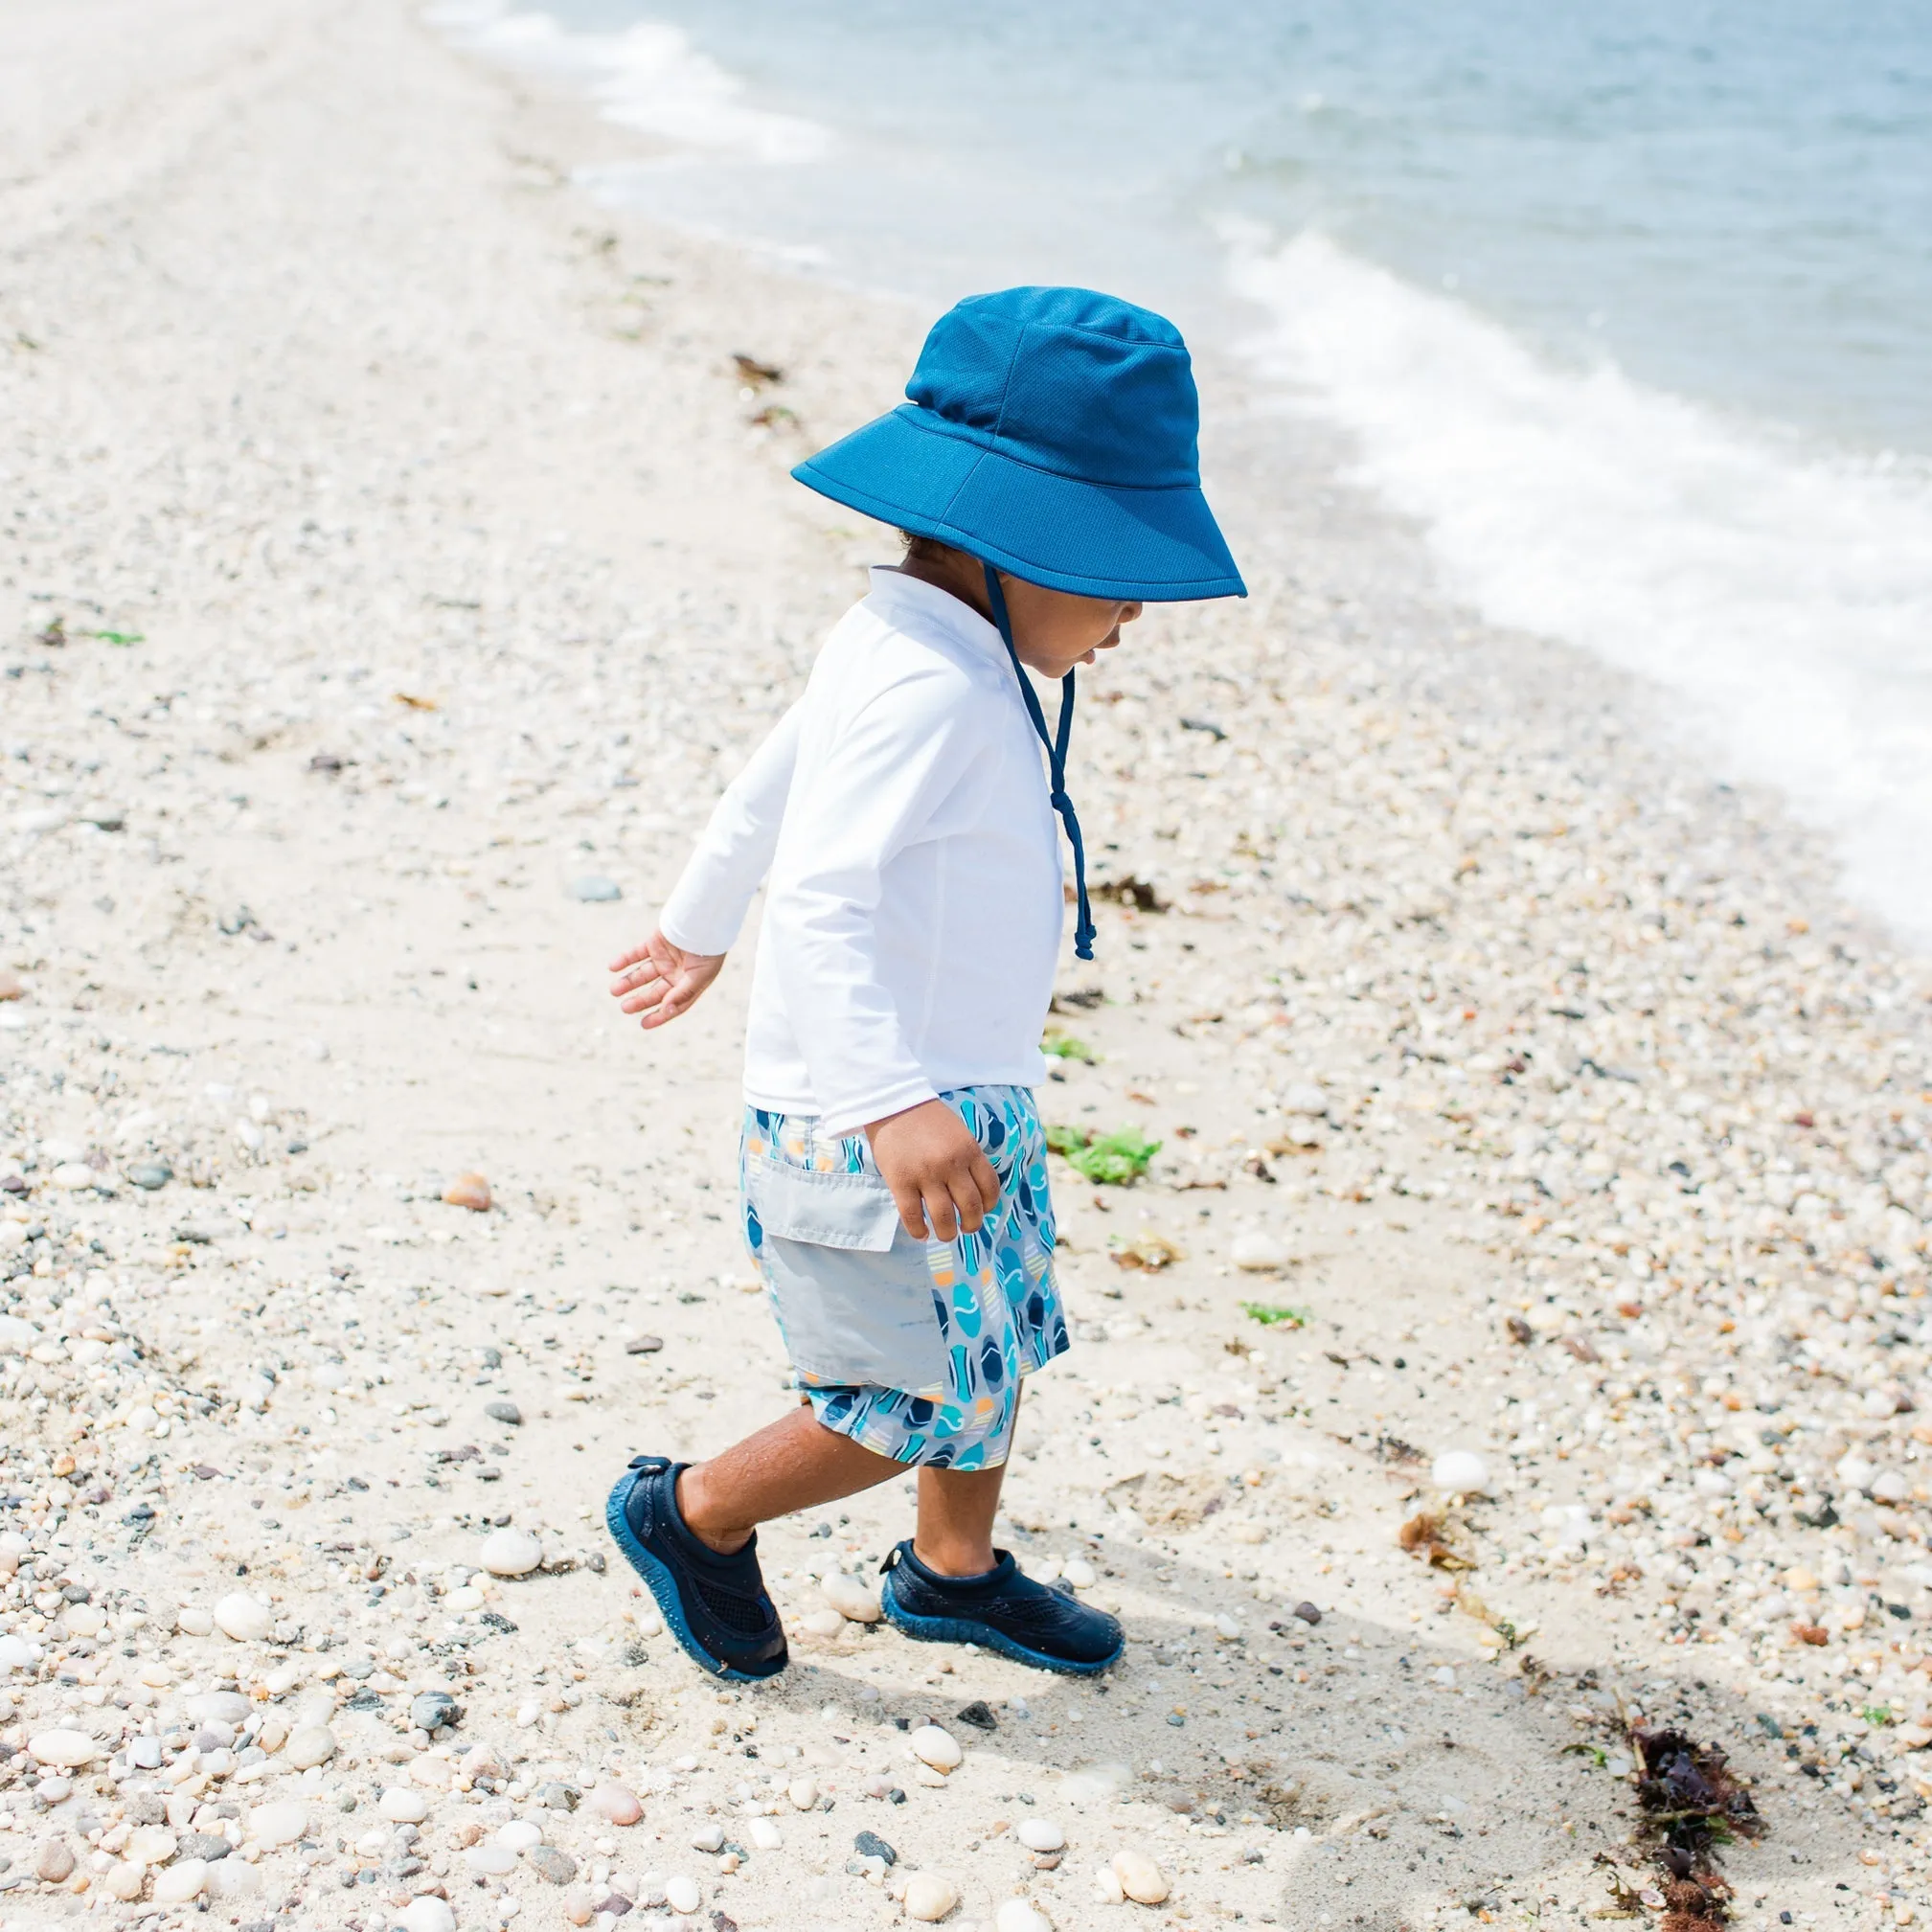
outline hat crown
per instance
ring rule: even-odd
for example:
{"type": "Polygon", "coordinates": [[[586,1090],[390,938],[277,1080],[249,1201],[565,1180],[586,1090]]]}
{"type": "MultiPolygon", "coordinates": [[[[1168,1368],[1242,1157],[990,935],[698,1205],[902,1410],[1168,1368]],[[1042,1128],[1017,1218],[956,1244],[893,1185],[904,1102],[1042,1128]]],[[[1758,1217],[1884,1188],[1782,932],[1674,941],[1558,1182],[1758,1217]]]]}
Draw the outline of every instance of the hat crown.
{"type": "Polygon", "coordinates": [[[964,300],[934,323],[905,392],[926,426],[997,447],[1005,454],[1058,475],[1110,488],[1171,489],[1198,487],[1198,402],[1189,353],[1177,330],[1157,314],[1113,296],[1074,287],[1021,287],[964,300]]]}

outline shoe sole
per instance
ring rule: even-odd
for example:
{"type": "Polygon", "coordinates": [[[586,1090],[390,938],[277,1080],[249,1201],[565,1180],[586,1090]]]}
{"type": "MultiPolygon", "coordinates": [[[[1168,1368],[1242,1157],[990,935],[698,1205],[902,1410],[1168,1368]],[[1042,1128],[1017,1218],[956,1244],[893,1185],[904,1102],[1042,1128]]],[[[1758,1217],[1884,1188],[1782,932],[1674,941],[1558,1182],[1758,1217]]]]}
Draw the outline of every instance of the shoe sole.
{"type": "Polygon", "coordinates": [[[628,1474],[615,1485],[606,1501],[605,1526],[622,1554],[645,1582],[673,1636],[687,1654],[712,1676],[730,1682],[756,1683],[767,1681],[786,1667],[789,1657],[782,1657],[765,1672],[745,1671],[717,1659],[696,1640],[684,1614],[674,1576],[668,1566],[642,1545],[629,1525],[624,1509],[636,1479],[628,1474]]]}
{"type": "Polygon", "coordinates": [[[916,1641],[971,1644],[1030,1667],[1060,1674],[1094,1676],[1105,1671],[1124,1655],[1125,1640],[1105,1658],[1091,1662],[1068,1660],[1029,1648],[989,1624],[969,1619],[921,1616],[909,1612],[897,1602],[889,1573],[881,1588],[881,1607],[884,1618],[904,1635],[916,1641]]]}

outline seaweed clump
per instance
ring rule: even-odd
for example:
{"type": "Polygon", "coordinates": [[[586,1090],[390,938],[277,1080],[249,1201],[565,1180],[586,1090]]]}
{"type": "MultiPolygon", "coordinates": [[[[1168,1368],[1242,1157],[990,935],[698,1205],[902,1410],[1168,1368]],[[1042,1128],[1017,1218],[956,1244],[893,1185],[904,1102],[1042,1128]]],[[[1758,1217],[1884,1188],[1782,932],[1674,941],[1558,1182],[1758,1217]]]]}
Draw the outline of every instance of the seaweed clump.
{"type": "Polygon", "coordinates": [[[1636,1761],[1636,1790],[1644,1820],[1640,1834],[1654,1844],[1663,1879],[1664,1915],[1660,1932],[1721,1932],[1732,1889],[1716,1868],[1717,1849],[1738,1839],[1759,1837],[1766,1827],[1748,1790],[1732,1773],[1721,1748],[1699,1744],[1680,1731],[1631,1726],[1627,1736],[1636,1761]]]}

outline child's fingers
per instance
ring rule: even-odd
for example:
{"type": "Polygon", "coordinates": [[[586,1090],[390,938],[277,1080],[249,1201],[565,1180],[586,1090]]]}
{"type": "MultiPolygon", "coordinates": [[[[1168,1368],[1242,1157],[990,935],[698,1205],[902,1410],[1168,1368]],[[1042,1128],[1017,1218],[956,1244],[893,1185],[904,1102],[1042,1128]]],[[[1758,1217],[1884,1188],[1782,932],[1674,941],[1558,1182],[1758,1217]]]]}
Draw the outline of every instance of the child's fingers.
{"type": "Polygon", "coordinates": [[[922,1196],[926,1219],[932,1231],[931,1239],[948,1243],[957,1239],[959,1231],[959,1212],[943,1176],[936,1176],[925,1184],[922,1196]]]}
{"type": "Polygon", "coordinates": [[[606,969],[613,974],[617,974],[651,958],[651,946],[648,941],[627,950],[613,961],[606,969]]]}
{"type": "Polygon", "coordinates": [[[971,1179],[977,1191],[981,1207],[984,1213],[990,1213],[997,1205],[1001,1191],[997,1175],[984,1151],[976,1147],[971,1168],[971,1179]]]}
{"type": "Polygon", "coordinates": [[[901,1223],[912,1238],[919,1240],[926,1240],[928,1237],[923,1201],[919,1191],[894,1185],[892,1192],[900,1216],[901,1223]]]}

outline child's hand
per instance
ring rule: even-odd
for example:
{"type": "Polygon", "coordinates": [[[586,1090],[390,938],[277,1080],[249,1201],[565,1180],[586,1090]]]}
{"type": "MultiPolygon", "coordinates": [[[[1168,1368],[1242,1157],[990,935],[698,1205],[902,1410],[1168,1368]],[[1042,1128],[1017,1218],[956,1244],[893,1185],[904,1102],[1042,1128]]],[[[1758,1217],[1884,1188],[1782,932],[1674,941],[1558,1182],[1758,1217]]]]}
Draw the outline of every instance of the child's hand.
{"type": "Polygon", "coordinates": [[[999,1180],[977,1140],[952,1108],[935,1099],[865,1127],[881,1175],[892,1191],[907,1233],[920,1239],[954,1240],[960,1232],[976,1232],[999,1199],[999,1180]]]}
{"type": "Polygon", "coordinates": [[[691,953],[670,943],[661,932],[654,932],[644,943],[620,956],[608,968],[616,976],[610,989],[625,1014],[640,1014],[640,1026],[647,1030],[662,1026],[686,1011],[716,978],[726,956],[691,953]]]}

